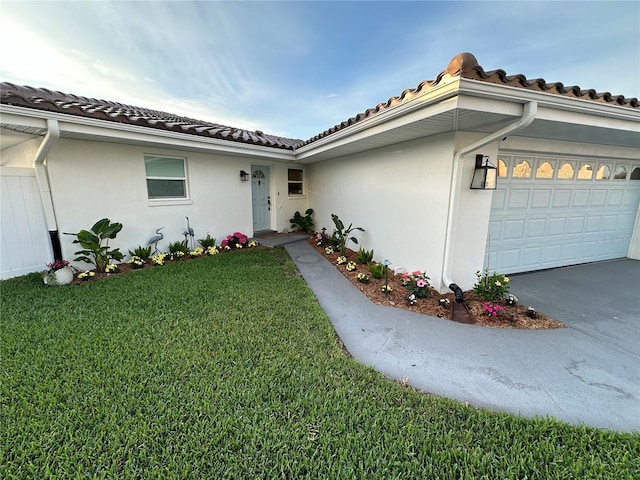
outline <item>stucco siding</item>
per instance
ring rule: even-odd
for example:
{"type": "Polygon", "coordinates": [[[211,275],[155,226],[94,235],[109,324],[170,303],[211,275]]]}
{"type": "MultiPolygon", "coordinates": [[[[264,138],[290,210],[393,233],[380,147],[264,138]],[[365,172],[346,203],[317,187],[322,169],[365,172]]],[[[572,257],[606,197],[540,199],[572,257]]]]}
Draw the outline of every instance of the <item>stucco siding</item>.
{"type": "MultiPolygon", "coordinates": [[[[400,266],[407,270],[426,270],[434,286],[439,285],[444,243],[452,154],[452,135],[447,134],[434,137],[412,141],[316,164],[310,166],[310,206],[315,210],[316,228],[326,227],[329,233],[333,230],[332,213],[337,214],[346,225],[350,223],[365,228],[365,233],[355,232],[360,241],[359,245],[368,250],[374,249],[376,262],[387,259],[396,267],[400,266]]],[[[357,249],[358,245],[350,244],[351,249],[357,249]]]]}
{"type": "MultiPolygon", "coordinates": [[[[169,243],[182,240],[187,215],[198,239],[209,233],[219,240],[236,230],[252,234],[250,182],[239,182],[239,170],[251,168],[249,159],[185,152],[175,150],[60,139],[46,160],[52,185],[52,196],[60,232],[74,232],[91,227],[100,218],[106,217],[123,224],[123,230],[111,244],[124,252],[146,243],[156,228],[163,227],[164,240],[157,245],[159,249],[166,250],[169,243]],[[147,199],[144,154],[166,155],[186,158],[189,200],[171,205],[154,205],[147,199]]],[[[73,258],[78,245],[72,245],[73,236],[61,235],[64,258],[73,258]]]]}

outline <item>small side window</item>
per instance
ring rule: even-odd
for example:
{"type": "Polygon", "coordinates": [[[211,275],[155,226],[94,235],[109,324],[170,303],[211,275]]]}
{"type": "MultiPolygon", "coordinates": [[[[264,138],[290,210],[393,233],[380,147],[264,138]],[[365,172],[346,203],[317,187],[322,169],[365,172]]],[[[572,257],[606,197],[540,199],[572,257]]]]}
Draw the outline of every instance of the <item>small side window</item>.
{"type": "Polygon", "coordinates": [[[150,156],[145,156],[144,159],[148,197],[150,200],[167,199],[183,199],[187,198],[185,158],[150,156]]]}
{"type": "Polygon", "coordinates": [[[299,169],[288,169],[288,195],[291,196],[304,195],[303,182],[303,170],[299,169]]]}

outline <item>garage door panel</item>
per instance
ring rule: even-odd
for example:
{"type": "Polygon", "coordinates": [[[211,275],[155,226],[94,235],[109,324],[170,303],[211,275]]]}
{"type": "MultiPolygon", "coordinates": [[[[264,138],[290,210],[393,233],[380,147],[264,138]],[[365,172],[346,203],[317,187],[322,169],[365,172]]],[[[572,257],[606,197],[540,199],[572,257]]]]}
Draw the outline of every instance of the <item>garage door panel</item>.
{"type": "Polygon", "coordinates": [[[516,189],[518,190],[508,191],[508,201],[507,208],[510,212],[517,209],[524,210],[528,207],[529,195],[529,190],[516,189]]]}
{"type": "Polygon", "coordinates": [[[558,218],[549,218],[547,221],[547,225],[546,234],[549,236],[556,236],[565,234],[565,226],[567,219],[563,217],[558,218]]]}
{"type": "Polygon", "coordinates": [[[582,233],[584,226],[584,217],[578,217],[574,216],[568,218],[566,223],[567,227],[566,230],[567,234],[573,234],[582,233]]]}
{"type": "Polygon", "coordinates": [[[544,237],[545,233],[545,229],[546,219],[543,218],[539,219],[531,219],[527,220],[527,225],[525,234],[527,239],[528,238],[544,237]]]}
{"type": "Polygon", "coordinates": [[[601,227],[602,219],[602,215],[591,215],[586,218],[584,233],[590,233],[599,232],[601,227]]]}
{"type": "Polygon", "coordinates": [[[520,239],[524,238],[524,234],[525,220],[517,219],[519,220],[505,220],[503,225],[504,231],[502,238],[506,240],[520,239]]]}
{"type": "MultiPolygon", "coordinates": [[[[504,274],[623,257],[627,254],[640,200],[640,181],[607,179],[595,174],[593,179],[517,178],[498,178],[498,188],[494,193],[489,225],[490,261],[504,274]]],[[[507,172],[511,173],[523,157],[509,156],[507,172]]],[[[538,159],[536,165],[543,160],[538,159]]]]}
{"type": "MultiPolygon", "coordinates": [[[[627,208],[632,208],[630,209],[636,208],[640,200],[640,192],[634,189],[629,188],[625,190],[623,194],[622,207],[627,208]]],[[[640,184],[640,182],[634,181],[635,185],[640,184]]]]}
{"type": "Polygon", "coordinates": [[[607,205],[610,206],[618,206],[622,204],[622,200],[624,195],[624,190],[622,189],[615,189],[617,190],[612,190],[609,192],[609,196],[607,201],[607,205]]]}
{"type": "Polygon", "coordinates": [[[572,190],[568,189],[564,189],[562,190],[556,190],[554,193],[554,197],[552,207],[568,207],[570,204],[572,190]]]}
{"type": "Polygon", "coordinates": [[[583,207],[587,206],[589,197],[589,190],[575,190],[573,198],[572,207],[583,207]]]}
{"type": "Polygon", "coordinates": [[[548,208],[550,204],[551,194],[551,189],[540,189],[538,190],[534,190],[533,195],[532,204],[532,208],[548,208]]]}
{"type": "Polygon", "coordinates": [[[541,262],[544,268],[548,268],[550,266],[554,266],[559,264],[561,256],[562,250],[562,244],[546,244],[542,250],[542,255],[541,262]]]}
{"type": "Polygon", "coordinates": [[[601,231],[606,232],[615,232],[617,227],[618,221],[618,215],[612,214],[614,215],[604,215],[602,218],[601,231]]]}

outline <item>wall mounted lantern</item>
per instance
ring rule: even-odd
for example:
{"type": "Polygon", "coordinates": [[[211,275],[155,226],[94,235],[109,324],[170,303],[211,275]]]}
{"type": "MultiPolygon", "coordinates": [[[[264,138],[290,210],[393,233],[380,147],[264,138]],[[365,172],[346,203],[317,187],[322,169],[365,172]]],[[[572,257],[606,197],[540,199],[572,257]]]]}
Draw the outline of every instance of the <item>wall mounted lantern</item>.
{"type": "Polygon", "coordinates": [[[496,189],[497,183],[497,168],[489,163],[489,157],[480,154],[476,155],[475,168],[470,189],[474,189],[491,190],[496,189]]]}
{"type": "Polygon", "coordinates": [[[243,170],[241,170],[240,173],[240,180],[244,182],[248,181],[250,176],[250,174],[243,170]]]}

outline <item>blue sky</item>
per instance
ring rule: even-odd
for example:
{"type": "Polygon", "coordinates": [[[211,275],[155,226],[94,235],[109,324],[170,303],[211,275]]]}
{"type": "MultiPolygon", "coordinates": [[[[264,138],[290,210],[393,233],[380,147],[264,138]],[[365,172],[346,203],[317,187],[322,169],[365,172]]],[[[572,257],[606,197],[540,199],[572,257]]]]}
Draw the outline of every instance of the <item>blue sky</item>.
{"type": "Polygon", "coordinates": [[[458,52],[472,52],[486,70],[501,69],[514,74],[640,98],[640,2],[471,1],[315,2],[310,1],[250,2],[178,1],[168,2],[37,2],[0,1],[0,80],[157,109],[232,126],[306,140],[342,121],[437,76],[458,52]]]}

